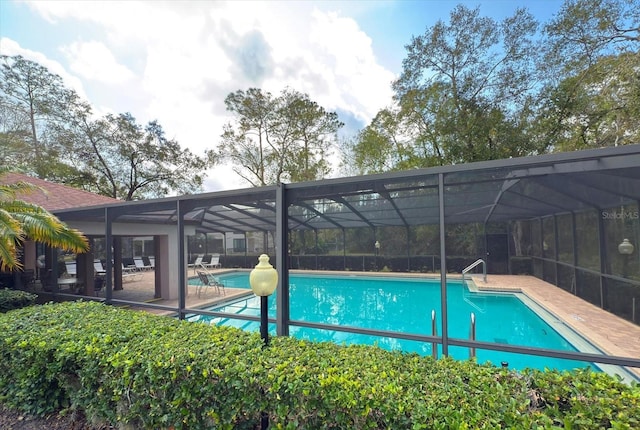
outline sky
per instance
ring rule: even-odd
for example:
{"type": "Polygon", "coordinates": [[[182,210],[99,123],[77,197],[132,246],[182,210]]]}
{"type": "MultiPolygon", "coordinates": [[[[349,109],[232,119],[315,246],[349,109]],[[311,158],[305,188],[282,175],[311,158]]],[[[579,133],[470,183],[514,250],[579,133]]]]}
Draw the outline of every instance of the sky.
{"type": "MultiPolygon", "coordinates": [[[[199,155],[218,146],[223,125],[234,118],[225,110],[224,99],[229,93],[254,87],[277,94],[287,87],[307,94],[328,111],[337,113],[345,126],[340,134],[348,137],[367,125],[379,110],[391,104],[392,96],[391,83],[401,74],[406,45],[439,20],[448,21],[450,12],[458,3],[473,8],[479,6],[481,14],[499,20],[511,15],[517,7],[525,7],[541,22],[547,22],[562,6],[561,0],[491,0],[477,1],[413,0],[289,1],[97,1],[24,1],[0,0],[0,55],[21,55],[46,67],[91,104],[98,115],[129,112],[142,124],[157,119],[167,136],[199,155]]],[[[228,165],[218,165],[208,172],[204,192],[247,187],[228,165]]],[[[339,157],[334,151],[333,162],[339,157]]]]}

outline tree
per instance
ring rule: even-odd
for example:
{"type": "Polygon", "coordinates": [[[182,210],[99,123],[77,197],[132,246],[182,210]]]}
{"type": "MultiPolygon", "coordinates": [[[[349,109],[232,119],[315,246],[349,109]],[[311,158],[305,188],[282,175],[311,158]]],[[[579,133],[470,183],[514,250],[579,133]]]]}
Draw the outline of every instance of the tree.
{"type": "Polygon", "coordinates": [[[194,155],[187,149],[182,149],[176,140],[167,139],[161,125],[156,121],[151,121],[144,127],[137,123],[134,117],[129,113],[117,115],[109,114],[97,120],[90,120],[90,110],[77,116],[73,127],[57,131],[59,139],[73,141],[68,144],[77,149],[68,161],[74,163],[81,177],[76,179],[85,189],[103,195],[124,200],[134,200],[155,197],[161,197],[171,193],[189,194],[201,188],[203,179],[203,172],[210,164],[212,160],[194,155]]]}
{"type": "Polygon", "coordinates": [[[270,118],[275,110],[275,103],[271,94],[252,87],[245,92],[240,90],[227,96],[225,100],[226,109],[237,116],[235,127],[231,122],[224,125],[222,140],[219,150],[220,157],[231,161],[234,171],[253,186],[263,186],[272,181],[267,177],[268,166],[274,158],[268,146],[270,123],[270,118]]]}
{"type": "Polygon", "coordinates": [[[637,118],[640,110],[639,78],[640,58],[638,51],[640,44],[640,10],[634,0],[571,0],[566,2],[558,15],[545,26],[544,61],[541,66],[549,78],[543,90],[546,100],[539,118],[539,127],[546,138],[549,146],[557,150],[568,150],[589,147],[597,147],[633,143],[637,143],[640,129],[637,118]]]}
{"type": "Polygon", "coordinates": [[[338,120],[336,113],[328,112],[304,94],[288,89],[283,90],[279,97],[275,97],[270,93],[254,88],[245,91],[239,90],[228,95],[225,101],[228,111],[236,115],[235,122],[225,125],[218,154],[220,158],[231,161],[235,172],[254,187],[278,183],[286,180],[297,181],[318,179],[329,173],[329,166],[326,160],[327,153],[336,140],[337,131],[344,125],[338,120]]]}
{"type": "Polygon", "coordinates": [[[535,154],[544,150],[538,139],[531,139],[532,128],[530,123],[535,111],[535,89],[539,82],[535,67],[535,40],[538,24],[526,10],[518,9],[513,16],[499,22],[480,15],[479,8],[471,9],[459,4],[451,12],[449,22],[439,21],[422,35],[411,39],[399,79],[393,83],[395,106],[383,110],[359,135],[351,150],[361,171],[368,173],[396,169],[405,169],[535,154]]]}
{"type": "MultiPolygon", "coordinates": [[[[51,246],[74,252],[83,252],[88,250],[88,241],[81,233],[68,227],[49,212],[39,206],[31,204],[17,198],[21,194],[37,191],[36,187],[25,182],[19,182],[12,184],[0,184],[0,270],[12,270],[21,268],[18,256],[19,249],[24,240],[29,239],[47,244],[51,246]]],[[[0,176],[5,172],[0,172],[0,176]]]]}
{"type": "Polygon", "coordinates": [[[416,161],[427,158],[425,165],[446,164],[522,155],[539,152],[540,148],[515,144],[511,140],[515,131],[525,125],[520,118],[528,116],[533,89],[537,81],[534,65],[535,41],[537,23],[525,9],[518,9],[515,14],[499,23],[490,18],[480,16],[479,8],[471,9],[459,4],[451,11],[449,23],[439,21],[421,36],[413,38],[408,46],[401,76],[393,85],[400,115],[408,130],[414,129],[417,153],[416,161]]]}
{"type": "Polygon", "coordinates": [[[172,193],[190,193],[201,189],[204,171],[215,161],[211,153],[198,156],[183,148],[175,140],[166,138],[164,131],[158,121],[151,121],[145,126],[139,125],[131,114],[109,115],[96,119],[89,103],[80,99],[75,92],[65,87],[61,78],[40,65],[19,56],[12,57],[2,56],[0,88],[0,154],[5,164],[15,166],[44,179],[51,180],[124,200],[159,197],[172,193]]]}
{"type": "MultiPolygon", "coordinates": [[[[343,163],[347,166],[355,167],[356,172],[360,174],[370,174],[416,167],[415,154],[419,151],[417,146],[421,143],[415,139],[419,135],[411,129],[411,124],[407,121],[403,122],[398,109],[391,107],[382,110],[375,116],[371,123],[359,132],[354,141],[346,146],[346,152],[343,156],[343,163]]],[[[425,160],[429,158],[425,153],[425,160]]]]}
{"type": "Polygon", "coordinates": [[[329,150],[336,140],[338,130],[344,125],[338,118],[337,113],[327,111],[315,102],[309,99],[308,95],[293,91],[286,90],[282,93],[285,101],[281,114],[286,118],[290,118],[293,124],[293,145],[290,156],[285,156],[285,169],[291,181],[295,182],[308,181],[323,178],[330,172],[331,168],[327,160],[329,150]]]}
{"type": "Polygon", "coordinates": [[[601,58],[585,72],[565,79],[550,91],[551,95],[540,119],[543,129],[548,131],[548,139],[555,150],[571,150],[639,143],[640,139],[640,76],[637,71],[640,70],[640,55],[636,53],[627,53],[617,56],[610,56],[601,58]]]}
{"type": "Polygon", "coordinates": [[[49,174],[59,167],[59,146],[55,139],[51,138],[50,132],[53,124],[66,121],[69,114],[80,101],[76,93],[65,87],[60,76],[52,73],[46,68],[21,56],[11,56],[1,55],[2,64],[0,70],[0,107],[2,142],[15,150],[12,154],[5,153],[5,161],[27,165],[29,170],[40,178],[47,179],[49,174]]]}

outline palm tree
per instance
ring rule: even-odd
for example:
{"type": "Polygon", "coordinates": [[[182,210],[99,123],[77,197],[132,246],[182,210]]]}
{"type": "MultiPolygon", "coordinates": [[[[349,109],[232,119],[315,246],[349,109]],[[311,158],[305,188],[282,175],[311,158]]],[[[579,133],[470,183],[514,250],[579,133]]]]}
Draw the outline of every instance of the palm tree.
{"type": "MultiPolygon", "coordinates": [[[[27,239],[44,243],[50,246],[77,253],[87,251],[89,247],[86,237],[80,232],[69,227],[42,207],[18,199],[18,195],[23,195],[41,189],[31,184],[24,182],[19,182],[12,184],[0,184],[0,270],[13,270],[22,268],[18,255],[19,250],[23,242],[27,239]]],[[[5,172],[0,170],[0,177],[5,172]]]]}

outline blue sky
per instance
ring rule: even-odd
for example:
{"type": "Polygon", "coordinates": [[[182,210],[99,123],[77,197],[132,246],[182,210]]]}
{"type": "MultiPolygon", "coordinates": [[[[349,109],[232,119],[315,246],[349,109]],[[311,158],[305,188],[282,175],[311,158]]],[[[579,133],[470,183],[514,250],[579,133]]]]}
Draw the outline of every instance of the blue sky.
{"type": "MultiPolygon", "coordinates": [[[[400,73],[406,45],[440,19],[447,21],[452,8],[461,3],[471,8],[480,6],[481,14],[499,20],[511,15],[517,7],[527,7],[542,24],[560,10],[560,0],[410,1],[265,1],[261,2],[149,1],[26,1],[0,0],[0,54],[22,55],[47,67],[92,104],[97,114],[131,112],[141,123],[157,119],[167,134],[197,154],[216,147],[223,125],[230,119],[223,105],[226,95],[239,89],[258,87],[276,94],[287,86],[306,93],[327,110],[337,111],[350,134],[366,124],[376,113],[391,102],[391,83],[400,73]]],[[[218,166],[209,175],[205,189],[214,190],[244,187],[228,166],[218,166]]]]}

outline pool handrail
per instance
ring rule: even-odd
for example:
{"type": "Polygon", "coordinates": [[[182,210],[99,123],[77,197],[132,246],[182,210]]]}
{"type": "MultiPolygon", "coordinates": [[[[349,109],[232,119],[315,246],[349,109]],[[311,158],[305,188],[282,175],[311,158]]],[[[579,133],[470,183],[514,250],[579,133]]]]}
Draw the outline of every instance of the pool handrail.
{"type": "Polygon", "coordinates": [[[483,266],[483,282],[487,283],[486,282],[487,273],[486,266],[486,262],[482,259],[480,258],[473,263],[466,267],[462,270],[462,279],[464,282],[465,276],[465,274],[480,264],[484,265],[483,266]]]}

